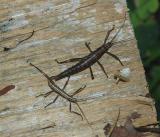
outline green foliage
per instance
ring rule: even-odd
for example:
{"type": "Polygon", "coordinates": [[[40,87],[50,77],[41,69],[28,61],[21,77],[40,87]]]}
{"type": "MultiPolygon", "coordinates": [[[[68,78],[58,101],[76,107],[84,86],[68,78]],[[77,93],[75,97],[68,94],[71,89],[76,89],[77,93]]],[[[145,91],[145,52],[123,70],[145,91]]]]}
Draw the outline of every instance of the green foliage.
{"type": "Polygon", "coordinates": [[[155,105],[157,112],[157,120],[160,121],[160,47],[159,49],[160,43],[160,6],[160,1],[158,0],[127,0],[128,4],[128,6],[130,9],[130,13],[131,21],[133,25],[135,32],[136,37],[138,42],[138,46],[140,50],[141,57],[145,68],[147,81],[148,81],[150,92],[152,96],[155,100],[155,105]]]}
{"type": "MultiPolygon", "coordinates": [[[[156,66],[152,69],[154,70],[151,72],[152,77],[154,77],[153,81],[152,82],[151,88],[155,89],[153,88],[157,86],[155,85],[158,85],[160,78],[160,66],[156,66]]],[[[153,90],[153,92],[154,92],[154,91],[153,90]]]]}
{"type": "Polygon", "coordinates": [[[138,46],[140,50],[141,57],[146,71],[146,76],[149,84],[150,90],[151,95],[157,100],[155,101],[160,101],[160,51],[159,47],[160,43],[160,24],[159,26],[160,19],[158,18],[156,18],[158,12],[160,15],[160,4],[159,0],[128,0],[128,5],[131,10],[130,11],[131,22],[132,22],[135,32],[136,37],[138,42],[138,46]]]}
{"type": "Polygon", "coordinates": [[[133,21],[134,26],[138,26],[139,25],[145,21],[147,19],[154,13],[158,10],[159,6],[159,1],[157,0],[137,0],[136,3],[136,9],[132,12],[131,13],[132,23],[133,21]]]}

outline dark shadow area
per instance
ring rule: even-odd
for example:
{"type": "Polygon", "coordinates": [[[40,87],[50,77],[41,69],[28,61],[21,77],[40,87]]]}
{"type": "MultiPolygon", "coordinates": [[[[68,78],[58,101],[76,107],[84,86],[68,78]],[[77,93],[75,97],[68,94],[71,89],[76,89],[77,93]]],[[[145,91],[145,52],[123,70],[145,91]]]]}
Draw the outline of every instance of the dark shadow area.
{"type": "Polygon", "coordinates": [[[138,47],[140,51],[141,58],[145,69],[146,76],[149,86],[150,93],[153,98],[155,99],[157,112],[157,118],[159,122],[160,120],[160,47],[160,1],[158,0],[127,0],[128,7],[130,10],[129,12],[131,21],[134,29],[136,38],[138,42],[138,47]]]}

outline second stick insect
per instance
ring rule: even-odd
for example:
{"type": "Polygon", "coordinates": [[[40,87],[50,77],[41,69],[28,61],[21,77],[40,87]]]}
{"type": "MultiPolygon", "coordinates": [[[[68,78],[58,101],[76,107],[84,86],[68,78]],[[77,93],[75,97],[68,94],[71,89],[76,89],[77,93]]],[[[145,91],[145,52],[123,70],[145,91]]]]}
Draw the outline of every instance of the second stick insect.
{"type": "MultiPolygon", "coordinates": [[[[81,116],[82,120],[83,118],[84,117],[88,124],[89,124],[89,122],[80,106],[79,106],[78,102],[85,101],[87,100],[85,99],[80,99],[74,98],[74,94],[75,95],[82,91],[86,86],[82,87],[77,90],[71,95],[67,94],[64,90],[66,86],[65,84],[62,90],[58,85],[57,87],[56,83],[52,80],[51,79],[45,72],[44,72],[36,66],[31,63],[29,64],[34,67],[46,77],[48,81],[48,85],[51,89],[53,93],[54,92],[56,93],[63,98],[69,101],[70,103],[69,109],[71,113],[77,114],[77,115],[81,116]],[[73,103],[77,105],[81,113],[81,114],[77,112],[73,111],[72,110],[71,103],[73,103]],[[82,116],[83,114],[83,117],[82,116]]],[[[52,101],[51,103],[50,103],[46,106],[44,107],[46,107],[53,103],[52,101]]],[[[39,96],[43,95],[42,96],[45,94],[42,94],[40,95],[39,96]]]]}

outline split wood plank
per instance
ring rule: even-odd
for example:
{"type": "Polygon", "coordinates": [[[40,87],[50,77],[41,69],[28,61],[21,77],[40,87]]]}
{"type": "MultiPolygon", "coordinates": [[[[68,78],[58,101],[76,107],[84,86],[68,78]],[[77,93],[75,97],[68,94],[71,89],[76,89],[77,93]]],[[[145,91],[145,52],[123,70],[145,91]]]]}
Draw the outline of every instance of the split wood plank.
{"type": "MultiPolygon", "coordinates": [[[[66,90],[67,93],[72,93],[81,86],[87,84],[87,88],[76,97],[81,98],[88,98],[88,100],[79,104],[81,106],[92,126],[93,130],[88,126],[85,120],[83,122],[80,117],[69,112],[69,104],[66,100],[59,98],[56,103],[44,110],[44,106],[48,103],[53,100],[56,94],[53,94],[47,98],[40,97],[36,99],[36,95],[49,91],[46,79],[36,70],[27,63],[28,60],[39,67],[50,76],[58,74],[75,63],[59,65],[54,61],[56,59],[63,60],[75,57],[83,57],[89,53],[84,44],[86,42],[91,42],[91,48],[95,49],[101,45],[107,32],[114,24],[116,29],[114,30],[109,39],[111,39],[123,23],[125,11],[127,12],[126,2],[123,0],[51,0],[47,1],[39,0],[1,0],[0,7],[0,90],[8,85],[15,85],[15,89],[0,97],[0,136],[5,137],[32,137],[36,136],[55,137],[88,137],[97,135],[101,137],[105,136],[103,129],[107,123],[114,124],[119,108],[121,112],[118,124],[123,124],[128,116],[135,112],[142,115],[134,121],[136,127],[156,122],[156,117],[154,109],[152,106],[153,100],[145,97],[148,92],[143,66],[139,54],[135,37],[128,16],[124,26],[118,35],[110,51],[119,57],[124,64],[123,67],[110,56],[104,55],[101,60],[109,76],[107,79],[97,64],[92,67],[96,79],[91,80],[89,70],[84,71],[71,77],[71,80],[66,90]],[[129,68],[131,72],[130,82],[123,82],[115,83],[114,74],[124,68],[129,68]],[[16,46],[18,42],[26,38],[35,30],[34,36],[16,46]],[[11,48],[10,51],[4,52],[4,47],[11,48]]],[[[65,79],[57,82],[60,87],[64,85],[65,79]]],[[[147,136],[154,136],[151,133],[147,136]]]]}

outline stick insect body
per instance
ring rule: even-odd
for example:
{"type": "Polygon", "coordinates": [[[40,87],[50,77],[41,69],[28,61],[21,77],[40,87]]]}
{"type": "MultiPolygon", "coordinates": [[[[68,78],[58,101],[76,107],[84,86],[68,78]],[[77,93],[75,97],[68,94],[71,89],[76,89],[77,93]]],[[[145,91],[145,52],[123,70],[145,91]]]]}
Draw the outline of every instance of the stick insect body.
{"type": "MultiPolygon", "coordinates": [[[[80,88],[71,95],[67,94],[64,90],[65,87],[66,85],[63,87],[63,89],[59,88],[58,85],[56,85],[54,81],[45,73],[40,69],[31,63],[29,64],[34,67],[38,70],[47,78],[49,87],[50,87],[52,91],[50,92],[54,92],[56,93],[63,98],[69,101],[70,102],[70,106],[69,108],[71,113],[74,113],[80,116],[81,116],[81,117],[83,120],[83,117],[86,119],[87,123],[89,124],[89,123],[83,111],[79,105],[78,102],[85,101],[87,100],[85,99],[79,99],[72,97],[82,91],[86,86],[84,86],[80,88]],[[72,111],[71,103],[72,103],[76,104],[79,109],[81,113],[81,114],[78,113],[74,111],[72,111]],[[83,116],[82,118],[82,114],[83,116]]],[[[51,103],[50,103],[46,106],[44,107],[46,107],[53,103],[52,101],[51,103]]]]}
{"type": "MultiPolygon", "coordinates": [[[[80,72],[84,70],[90,68],[91,78],[94,79],[94,77],[91,66],[96,63],[98,64],[106,76],[108,77],[108,76],[103,66],[100,62],[99,60],[105,53],[111,56],[120,62],[121,65],[123,65],[123,64],[119,58],[115,55],[107,51],[113,46],[113,41],[116,37],[120,31],[123,26],[124,26],[125,20],[124,18],[124,21],[122,25],[118,31],[112,39],[111,41],[107,43],[107,40],[110,34],[114,29],[114,25],[112,29],[108,31],[103,44],[98,48],[96,50],[92,51],[89,45],[90,43],[91,42],[87,43],[86,41],[85,45],[88,49],[90,52],[90,54],[81,58],[74,58],[70,59],[60,62],[58,60],[54,60],[59,64],[61,64],[70,62],[74,62],[78,61],[78,63],[69,68],[65,70],[59,74],[55,76],[53,76],[50,78],[56,81],[57,81],[66,77],[68,77],[68,81],[70,77],[70,76],[80,72]]],[[[126,14],[125,17],[126,19],[126,14]]]]}

